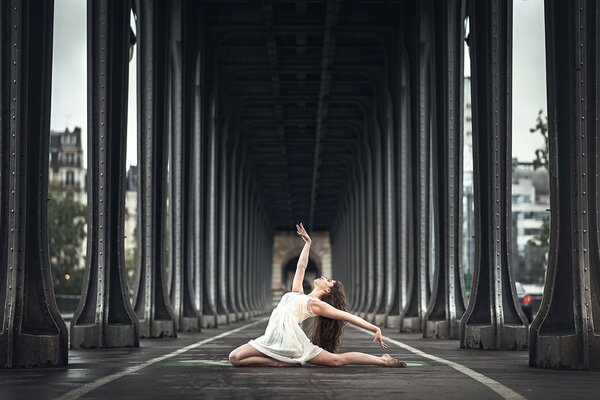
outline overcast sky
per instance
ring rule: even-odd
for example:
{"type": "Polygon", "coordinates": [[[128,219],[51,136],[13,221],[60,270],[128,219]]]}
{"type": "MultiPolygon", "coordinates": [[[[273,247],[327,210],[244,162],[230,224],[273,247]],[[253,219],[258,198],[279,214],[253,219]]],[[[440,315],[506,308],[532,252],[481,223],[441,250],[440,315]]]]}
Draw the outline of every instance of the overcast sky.
{"type": "MultiPolygon", "coordinates": [[[[534,125],[537,114],[541,108],[546,115],[545,53],[544,40],[543,0],[514,0],[513,9],[513,156],[522,161],[532,161],[535,149],[544,143],[539,133],[531,134],[528,129],[534,125]]],[[[84,147],[87,143],[86,78],[86,0],[55,0],[54,49],[51,126],[51,130],[62,130],[78,126],[82,128],[84,147]]],[[[136,117],[135,80],[131,79],[129,102],[127,166],[137,164],[135,116],[136,117]]],[[[130,66],[130,71],[135,71],[135,56],[130,66]]],[[[83,152],[87,154],[87,146],[83,152]]]]}

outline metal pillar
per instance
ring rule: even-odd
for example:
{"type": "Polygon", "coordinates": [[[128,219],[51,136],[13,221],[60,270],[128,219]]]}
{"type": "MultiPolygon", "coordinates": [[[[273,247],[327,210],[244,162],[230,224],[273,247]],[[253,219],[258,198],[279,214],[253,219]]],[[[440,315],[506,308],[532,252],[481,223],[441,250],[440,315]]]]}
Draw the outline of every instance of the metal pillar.
{"type": "Polygon", "coordinates": [[[392,309],[386,322],[386,326],[397,329],[401,328],[401,316],[403,308],[407,301],[407,288],[409,261],[409,245],[411,236],[409,232],[409,223],[410,189],[412,176],[410,172],[411,142],[410,117],[410,93],[408,65],[408,56],[402,40],[404,35],[399,28],[399,47],[397,51],[398,57],[397,67],[398,75],[396,82],[396,125],[395,162],[396,206],[395,213],[396,217],[395,221],[397,228],[397,237],[393,244],[397,252],[397,278],[395,282],[396,288],[396,305],[392,309]]]}
{"type": "Polygon", "coordinates": [[[213,94],[210,104],[209,121],[207,132],[207,148],[206,152],[207,160],[207,184],[206,188],[207,196],[207,209],[205,230],[206,234],[206,255],[204,273],[204,289],[205,293],[204,298],[204,304],[202,320],[202,327],[213,327],[218,325],[217,294],[217,235],[216,231],[217,217],[217,134],[218,122],[216,112],[216,101],[213,94]]]}
{"type": "Polygon", "coordinates": [[[384,197],[385,200],[384,205],[385,213],[384,217],[385,231],[385,257],[386,277],[385,281],[386,289],[384,316],[384,322],[387,327],[400,328],[400,318],[399,295],[401,288],[398,284],[398,267],[397,258],[398,252],[396,216],[396,190],[395,186],[396,182],[396,169],[394,165],[395,145],[397,133],[394,118],[394,109],[389,91],[386,103],[386,122],[384,132],[384,152],[383,156],[384,160],[384,186],[385,190],[384,197]]]}
{"type": "Polygon", "coordinates": [[[14,1],[3,1],[0,6],[0,117],[0,299],[2,306],[0,340],[0,368],[23,368],[63,366],[67,364],[67,329],[56,307],[49,264],[47,218],[48,165],[51,83],[53,15],[54,1],[14,1]]]}
{"type": "Polygon", "coordinates": [[[165,231],[164,221],[166,200],[165,185],[167,157],[167,147],[164,133],[167,127],[167,69],[168,63],[167,18],[168,4],[167,0],[136,0],[139,61],[138,68],[138,155],[139,171],[138,184],[140,224],[140,266],[138,287],[135,297],[134,308],[139,320],[140,337],[176,337],[175,314],[169,300],[164,267],[165,261],[163,243],[165,231]]]}
{"type": "Polygon", "coordinates": [[[567,2],[547,0],[545,4],[548,99],[548,113],[551,204],[551,226],[549,259],[542,305],[531,326],[530,366],[542,368],[600,370],[600,260],[598,214],[598,163],[599,141],[598,120],[600,96],[598,89],[600,78],[598,49],[600,33],[600,8],[596,1],[579,0],[567,2]]]}
{"type": "Polygon", "coordinates": [[[239,217],[239,207],[238,203],[239,195],[239,187],[237,183],[239,148],[239,136],[233,131],[229,134],[234,136],[230,155],[229,153],[225,157],[229,163],[229,171],[228,175],[229,185],[228,211],[229,215],[228,222],[228,237],[227,237],[229,256],[228,261],[229,267],[228,271],[230,278],[228,282],[229,297],[232,307],[232,311],[234,315],[234,320],[239,320],[243,318],[242,307],[240,301],[240,295],[237,283],[240,278],[240,273],[238,257],[238,246],[234,246],[237,241],[237,233],[239,229],[238,219],[239,217]]]}
{"type": "Polygon", "coordinates": [[[411,64],[412,119],[414,123],[415,136],[411,143],[412,147],[411,168],[413,180],[411,191],[411,218],[409,222],[409,235],[415,238],[410,240],[409,277],[407,299],[402,315],[401,330],[411,332],[420,332],[429,297],[430,229],[430,132],[431,114],[430,100],[431,81],[430,60],[431,42],[431,5],[429,1],[416,4],[413,10],[416,20],[413,29],[409,33],[408,50],[411,56],[411,64]]]}
{"type": "Polygon", "coordinates": [[[465,18],[464,0],[442,0],[435,3],[435,34],[436,56],[435,71],[437,92],[435,97],[437,111],[434,135],[435,146],[434,165],[434,193],[436,228],[435,234],[437,246],[435,257],[435,268],[431,299],[424,319],[423,337],[459,339],[459,321],[465,311],[461,262],[462,214],[462,148],[463,94],[463,22],[465,18]]]}
{"type": "Polygon", "coordinates": [[[492,0],[484,2],[472,1],[468,4],[471,27],[469,41],[471,55],[473,91],[473,113],[476,248],[473,287],[469,305],[461,321],[461,348],[512,350],[524,350],[527,345],[527,325],[525,317],[517,302],[510,255],[511,231],[511,134],[510,117],[511,113],[512,23],[512,0],[492,0]]]}
{"type": "Polygon", "coordinates": [[[230,279],[228,259],[229,245],[227,241],[228,213],[227,169],[229,148],[227,146],[229,134],[226,120],[220,130],[221,134],[219,136],[217,153],[219,166],[217,187],[219,203],[218,212],[219,217],[217,225],[218,245],[218,257],[217,261],[218,273],[218,292],[219,314],[223,316],[223,320],[217,322],[220,324],[226,324],[234,320],[235,316],[230,309],[231,302],[229,298],[231,295],[228,290],[228,279],[230,279]]]}
{"type": "Polygon", "coordinates": [[[373,165],[373,187],[374,217],[373,236],[375,253],[375,257],[374,301],[369,318],[377,324],[383,324],[385,321],[384,306],[385,308],[384,296],[386,292],[386,279],[389,279],[386,273],[384,262],[386,243],[384,243],[384,233],[383,210],[385,206],[383,189],[383,162],[382,137],[383,135],[377,112],[374,112],[374,130],[373,151],[374,155],[372,159],[373,165]]]}
{"type": "Polygon", "coordinates": [[[244,319],[248,319],[250,316],[245,295],[245,276],[246,272],[243,259],[245,230],[246,228],[243,223],[245,216],[245,210],[246,188],[244,180],[244,172],[246,168],[246,152],[243,146],[240,146],[240,162],[239,167],[236,172],[236,179],[239,190],[236,201],[237,214],[236,221],[237,228],[235,229],[236,235],[236,264],[238,272],[236,282],[236,291],[242,314],[244,319]]]}
{"type": "Polygon", "coordinates": [[[373,306],[375,291],[375,264],[374,225],[374,206],[373,172],[372,149],[367,137],[363,134],[363,156],[365,160],[363,174],[363,183],[366,208],[365,209],[365,229],[364,244],[367,250],[366,269],[366,301],[363,305],[361,317],[368,318],[368,314],[373,306]]]}
{"type": "Polygon", "coordinates": [[[193,266],[191,262],[193,239],[192,235],[193,227],[190,215],[193,209],[192,196],[190,181],[193,171],[191,157],[192,142],[194,124],[193,119],[195,114],[193,103],[195,89],[193,84],[196,73],[195,52],[192,29],[194,10],[190,2],[174,0],[171,4],[170,17],[170,33],[169,44],[171,51],[172,66],[171,93],[171,188],[171,231],[173,267],[171,286],[171,301],[176,314],[177,330],[187,332],[199,330],[199,314],[196,308],[193,281],[193,266]]]}
{"type": "Polygon", "coordinates": [[[192,223],[192,255],[194,299],[194,304],[199,314],[200,324],[203,313],[204,263],[204,257],[205,241],[204,228],[205,214],[204,210],[205,188],[205,177],[204,172],[205,168],[203,124],[205,115],[204,97],[203,64],[204,53],[200,47],[196,57],[194,90],[195,88],[193,136],[191,156],[192,160],[192,209],[190,218],[192,223]]]}
{"type": "Polygon", "coordinates": [[[83,283],[81,301],[71,321],[71,348],[107,347],[139,347],[138,320],[131,306],[124,267],[124,187],[128,72],[130,1],[88,0],[88,189],[88,223],[87,262],[83,283]]]}

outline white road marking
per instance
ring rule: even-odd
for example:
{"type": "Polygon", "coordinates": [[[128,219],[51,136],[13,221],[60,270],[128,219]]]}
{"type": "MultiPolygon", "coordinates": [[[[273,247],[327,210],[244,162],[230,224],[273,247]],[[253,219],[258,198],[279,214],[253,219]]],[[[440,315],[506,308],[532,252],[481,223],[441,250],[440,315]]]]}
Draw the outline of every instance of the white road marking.
{"type": "MultiPolygon", "coordinates": [[[[427,353],[399,341],[383,336],[384,340],[394,344],[417,355],[437,362],[449,366],[486,386],[498,394],[505,399],[510,400],[526,400],[526,398],[511,389],[492,379],[465,366],[461,364],[438,357],[427,353]]],[[[368,334],[373,335],[373,332],[367,330],[356,326],[350,325],[354,328],[368,334]]]]}
{"type": "Polygon", "coordinates": [[[98,379],[73,390],[57,398],[57,400],[75,400],[95,389],[122,377],[133,373],[158,362],[174,357],[213,341],[266,321],[269,318],[267,317],[254,322],[226,332],[210,338],[205,339],[172,352],[168,354],[153,358],[143,363],[128,368],[124,370],[98,379]]]}

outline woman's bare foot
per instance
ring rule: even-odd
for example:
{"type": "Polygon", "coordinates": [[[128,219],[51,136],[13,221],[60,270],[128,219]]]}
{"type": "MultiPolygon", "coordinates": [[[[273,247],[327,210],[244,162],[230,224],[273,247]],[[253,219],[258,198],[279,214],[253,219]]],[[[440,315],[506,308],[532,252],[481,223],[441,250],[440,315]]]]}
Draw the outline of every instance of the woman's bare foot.
{"type": "Polygon", "coordinates": [[[381,357],[385,362],[385,366],[388,367],[404,368],[408,365],[404,362],[403,362],[398,359],[394,358],[387,354],[385,354],[381,357]]]}

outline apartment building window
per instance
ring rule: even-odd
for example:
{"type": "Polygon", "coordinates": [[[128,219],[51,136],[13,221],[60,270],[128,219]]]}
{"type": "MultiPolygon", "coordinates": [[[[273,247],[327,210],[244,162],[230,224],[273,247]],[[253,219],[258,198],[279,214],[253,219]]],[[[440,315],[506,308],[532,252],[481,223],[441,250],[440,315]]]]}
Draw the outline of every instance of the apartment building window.
{"type": "Polygon", "coordinates": [[[67,171],[66,176],[66,186],[74,186],[74,175],[73,171],[67,171]]]}

